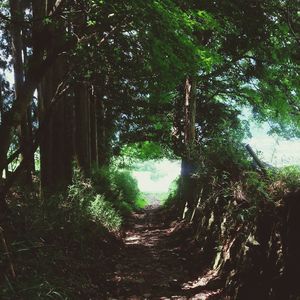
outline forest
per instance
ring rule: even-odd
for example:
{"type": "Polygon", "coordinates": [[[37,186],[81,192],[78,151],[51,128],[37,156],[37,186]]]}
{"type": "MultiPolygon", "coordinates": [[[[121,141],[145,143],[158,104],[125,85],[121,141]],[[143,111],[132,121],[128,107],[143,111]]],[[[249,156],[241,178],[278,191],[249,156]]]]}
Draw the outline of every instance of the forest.
{"type": "Polygon", "coordinates": [[[0,0],[0,299],[104,299],[253,299],[300,300],[300,166],[273,167],[262,161],[257,153],[245,145],[245,138],[250,136],[250,118],[258,124],[269,123],[269,133],[289,139],[300,138],[300,51],[300,4],[298,0],[226,0],[222,1],[168,0],[129,0],[123,1],[89,0],[0,0]],[[181,161],[180,176],[174,181],[168,194],[154,205],[140,190],[132,172],[136,166],[146,162],[149,166],[160,158],[181,161]]]}

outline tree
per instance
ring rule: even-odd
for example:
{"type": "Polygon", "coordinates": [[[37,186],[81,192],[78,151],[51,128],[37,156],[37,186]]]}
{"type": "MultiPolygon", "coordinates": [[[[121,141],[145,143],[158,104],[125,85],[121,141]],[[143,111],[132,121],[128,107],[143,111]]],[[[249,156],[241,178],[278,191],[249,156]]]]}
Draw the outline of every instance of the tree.
{"type": "MultiPolygon", "coordinates": [[[[22,14],[15,14],[14,5],[20,5],[19,1],[10,1],[11,6],[2,6],[1,17],[5,22],[7,28],[11,24],[11,35],[16,46],[15,60],[16,78],[22,78],[16,86],[15,98],[4,113],[0,127],[0,162],[1,170],[18,155],[19,149],[7,160],[7,154],[10,148],[15,131],[22,123],[31,128],[30,120],[26,120],[25,114],[38,89],[39,115],[39,126],[34,139],[29,137],[34,146],[29,152],[31,157],[40,143],[41,167],[41,188],[50,191],[59,190],[59,184],[64,189],[70,179],[70,168],[73,155],[77,156],[80,165],[88,174],[92,163],[91,158],[107,160],[109,148],[116,131],[115,123],[128,113],[128,104],[120,99],[131,99],[134,94],[141,105],[141,116],[146,113],[143,95],[161,92],[168,93],[174,85],[174,78],[182,78],[182,72],[195,62],[196,50],[188,35],[190,31],[189,20],[183,12],[171,1],[166,2],[158,1],[148,3],[145,8],[143,1],[129,1],[127,4],[89,1],[70,3],[65,1],[41,3],[34,1],[25,2],[26,9],[17,7],[20,12],[25,12],[21,20],[17,20],[22,14]],[[25,45],[26,62],[20,55],[22,41],[25,45]],[[94,100],[98,113],[95,119],[94,100]],[[108,153],[99,153],[95,146],[108,153]],[[174,40],[170,45],[164,44],[168,40],[174,40]],[[76,139],[71,133],[76,128],[76,139]],[[163,35],[159,38],[157,34],[159,29],[163,35]],[[94,137],[105,139],[96,142],[94,137]],[[189,55],[182,56],[183,52],[189,55]],[[144,18],[141,22],[141,14],[144,18]]],[[[18,170],[25,167],[25,154],[18,170]]],[[[146,107],[154,106],[149,100],[146,107]]]]}
{"type": "MultiPolygon", "coordinates": [[[[195,95],[197,106],[194,130],[197,132],[196,137],[195,156],[192,160],[197,160],[201,155],[199,148],[203,148],[212,138],[217,133],[221,136],[226,127],[217,125],[226,120],[218,120],[209,112],[209,108],[218,107],[224,111],[237,111],[232,115],[230,123],[236,123],[236,115],[245,107],[251,107],[257,120],[272,120],[272,129],[290,136],[299,134],[299,102],[297,98],[299,91],[299,85],[293,80],[299,76],[299,68],[294,54],[298,41],[289,19],[293,19],[293,27],[296,23],[297,17],[291,14],[291,7],[289,2],[268,1],[264,2],[248,1],[247,3],[239,1],[188,3],[177,1],[183,10],[189,15],[194,25],[193,37],[197,42],[202,55],[202,63],[198,69],[196,78],[195,95]],[[209,138],[206,133],[212,134],[209,138]],[[282,70],[284,75],[280,75],[282,70]]],[[[186,149],[183,144],[187,137],[185,115],[180,98],[186,93],[182,91],[175,102],[175,129],[173,137],[177,154],[183,158],[183,173],[186,173],[184,169],[194,169],[184,164],[186,149]]],[[[187,200],[193,203],[193,198],[189,193],[185,196],[184,189],[192,193],[190,188],[185,189],[183,184],[183,203],[187,200]]],[[[222,118],[222,114],[217,114],[222,118]]]]}

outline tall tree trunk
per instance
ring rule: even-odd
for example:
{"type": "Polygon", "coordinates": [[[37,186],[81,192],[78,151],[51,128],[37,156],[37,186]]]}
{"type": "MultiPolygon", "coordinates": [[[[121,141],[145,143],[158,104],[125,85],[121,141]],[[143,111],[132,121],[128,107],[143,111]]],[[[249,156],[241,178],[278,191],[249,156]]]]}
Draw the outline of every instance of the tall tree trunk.
{"type": "Polygon", "coordinates": [[[22,54],[23,47],[21,29],[20,25],[24,19],[23,15],[23,11],[21,5],[21,0],[9,0],[10,7],[12,23],[11,27],[12,47],[12,54],[14,71],[15,95],[17,97],[19,96],[22,85],[24,81],[24,72],[22,54]]]}
{"type": "MultiPolygon", "coordinates": [[[[43,27],[42,22],[44,15],[40,14],[37,8],[42,7],[42,2],[33,1],[33,13],[34,17],[37,21],[33,23],[33,30],[32,34],[33,40],[33,52],[28,63],[25,79],[25,81],[21,84],[25,77],[20,76],[21,72],[19,71],[15,72],[17,77],[15,81],[16,83],[16,91],[18,91],[10,110],[2,114],[2,118],[0,128],[0,165],[5,166],[6,165],[8,149],[9,149],[13,133],[13,129],[17,128],[21,123],[26,110],[32,99],[35,88],[49,65],[51,59],[43,60],[43,53],[38,44],[38,36],[37,32],[40,32],[43,27]]],[[[18,27],[20,23],[18,22],[12,22],[12,39],[14,39],[14,35],[17,35],[19,31],[18,27]]],[[[5,202],[6,193],[0,190],[0,206],[7,206],[5,202]]],[[[16,43],[13,50],[14,53],[20,53],[20,48],[22,51],[18,38],[12,43],[16,43]]],[[[14,5],[20,5],[20,2],[12,3],[12,18],[20,18],[16,15],[14,5]]],[[[20,67],[19,61],[15,63],[17,68],[21,68],[20,67]]]]}
{"type": "MultiPolygon", "coordinates": [[[[26,156],[27,160],[26,165],[28,165],[28,170],[33,173],[35,172],[35,159],[34,157],[35,151],[33,151],[34,146],[33,143],[33,128],[32,109],[32,105],[28,105],[27,111],[25,119],[27,122],[27,126],[22,130],[26,131],[26,138],[27,142],[26,151],[26,156]]],[[[27,47],[23,45],[23,49],[24,65],[26,66],[28,63],[27,47]]]]}
{"type": "Polygon", "coordinates": [[[53,70],[51,69],[43,80],[38,90],[38,98],[39,120],[39,126],[45,126],[42,128],[43,132],[40,142],[40,175],[41,193],[42,199],[47,198],[48,194],[54,189],[53,184],[53,179],[52,177],[54,165],[56,163],[53,156],[53,141],[52,143],[53,135],[53,128],[52,123],[53,121],[51,117],[46,124],[42,123],[46,112],[49,107],[49,102],[51,101],[53,94],[53,70]]]}
{"type": "Polygon", "coordinates": [[[107,137],[106,126],[105,109],[104,96],[98,88],[96,91],[97,95],[96,109],[97,119],[97,129],[98,133],[97,137],[98,159],[98,166],[100,167],[106,165],[108,161],[107,149],[106,144],[107,137]]]}
{"type": "Polygon", "coordinates": [[[194,153],[195,149],[195,123],[196,105],[196,101],[194,87],[195,83],[191,77],[186,77],[183,90],[184,94],[184,150],[182,155],[181,174],[181,191],[182,203],[186,203],[186,208],[183,216],[188,218],[191,214],[193,207],[195,203],[194,188],[194,184],[192,176],[195,171],[195,163],[194,161],[195,157],[194,153]]]}
{"type": "MultiPolygon", "coordinates": [[[[3,90],[4,92],[4,87],[2,75],[0,75],[0,125],[1,125],[3,121],[4,109],[4,95],[3,90]]],[[[2,171],[1,169],[0,171],[2,171]]]]}
{"type": "MultiPolygon", "coordinates": [[[[12,44],[12,53],[14,72],[15,93],[15,97],[18,98],[21,92],[22,86],[24,82],[24,62],[22,56],[23,47],[21,25],[24,20],[24,14],[22,6],[21,0],[9,0],[12,22],[11,30],[12,44]]],[[[28,119],[28,115],[24,113],[21,123],[18,128],[19,134],[19,142],[22,156],[22,160],[24,160],[24,165],[23,184],[31,186],[32,182],[32,173],[31,152],[30,143],[31,145],[30,137],[28,119]]]]}
{"type": "Polygon", "coordinates": [[[72,99],[66,95],[62,95],[58,100],[48,121],[46,122],[42,122],[49,109],[59,83],[65,71],[66,65],[62,59],[58,61],[56,65],[49,71],[40,87],[38,91],[39,105],[39,117],[41,129],[43,133],[40,142],[40,161],[41,183],[41,194],[44,199],[58,192],[64,192],[68,184],[71,182],[72,174],[73,140],[73,133],[72,129],[73,123],[73,106],[72,99]]]}
{"type": "MultiPolygon", "coordinates": [[[[3,88],[3,80],[1,74],[0,77],[0,126],[1,124],[3,119],[4,109],[4,101],[3,90],[2,92],[3,88]]],[[[3,175],[4,168],[0,168],[0,180],[2,179],[3,175]]],[[[1,190],[1,186],[0,188],[1,190]]],[[[7,173],[6,174],[7,176],[7,173]]]]}
{"type": "MultiPolygon", "coordinates": [[[[52,104],[55,95],[60,84],[63,80],[68,70],[68,67],[65,58],[61,56],[49,69],[38,90],[39,98],[39,122],[43,133],[40,142],[40,161],[41,183],[41,197],[46,200],[50,196],[56,193],[65,192],[68,185],[71,181],[72,175],[72,170],[73,142],[72,138],[73,114],[73,105],[71,99],[65,95],[60,96],[55,105],[52,113],[47,122],[43,121],[52,104]]],[[[60,28],[54,27],[48,29],[52,31],[53,38],[50,42],[49,52],[51,56],[51,48],[54,49],[56,43],[62,43],[65,27],[62,23],[60,28]]],[[[54,1],[47,1],[45,8],[48,12],[54,6],[54,1]]]]}
{"type": "MultiPolygon", "coordinates": [[[[4,112],[4,95],[3,91],[4,89],[3,80],[1,76],[0,77],[0,124],[2,123],[4,112]]],[[[0,180],[3,176],[3,172],[5,172],[5,177],[9,176],[8,175],[8,165],[7,165],[3,168],[4,169],[0,168],[0,180]]],[[[0,185],[0,189],[1,191],[1,187],[0,185]]]]}
{"type": "MultiPolygon", "coordinates": [[[[27,62],[27,58],[26,47],[24,47],[22,34],[21,25],[24,20],[24,11],[22,5],[21,0],[10,0],[10,7],[12,19],[13,24],[11,28],[12,44],[12,53],[14,70],[15,92],[15,97],[18,98],[21,92],[22,86],[24,83],[24,66],[27,62]],[[24,58],[22,58],[22,52],[24,58]]],[[[31,181],[31,162],[30,164],[31,149],[30,144],[31,146],[29,127],[32,124],[29,124],[28,113],[23,116],[21,123],[19,127],[19,134],[21,153],[25,162],[25,167],[27,180],[26,181],[30,183],[31,181]]],[[[28,105],[28,110],[30,109],[30,105],[28,105]]]]}
{"type": "Polygon", "coordinates": [[[91,130],[91,158],[92,166],[98,167],[98,147],[97,143],[98,139],[98,135],[97,116],[97,100],[94,88],[93,88],[91,96],[90,109],[90,115],[91,120],[90,124],[91,130]]]}
{"type": "Polygon", "coordinates": [[[75,117],[76,122],[75,125],[75,142],[76,148],[75,152],[77,161],[79,166],[86,176],[90,176],[91,166],[91,122],[90,118],[91,114],[90,109],[90,100],[88,88],[82,83],[77,83],[74,90],[75,94],[75,117]]]}
{"type": "Polygon", "coordinates": [[[61,35],[53,44],[53,35],[49,35],[49,31],[47,28],[52,25],[44,24],[44,19],[46,15],[46,3],[50,8],[48,12],[53,11],[53,5],[50,5],[51,1],[32,1],[32,9],[34,21],[32,27],[32,53],[28,59],[28,62],[25,74],[25,80],[21,87],[19,95],[14,100],[11,109],[3,115],[3,121],[0,126],[0,166],[5,165],[8,150],[11,142],[13,129],[20,125],[28,106],[32,100],[35,91],[48,71],[55,63],[62,52],[66,52],[74,47],[77,43],[77,39],[71,39],[66,42],[61,35]]]}
{"type": "MultiPolygon", "coordinates": [[[[196,104],[194,92],[194,84],[193,80],[189,77],[187,77],[185,81],[184,90],[184,115],[185,119],[184,126],[184,136],[185,144],[187,148],[192,148],[194,144],[195,140],[195,124],[196,104]]],[[[189,156],[191,156],[191,149],[188,149],[187,154],[189,156]]]]}
{"type": "MultiPolygon", "coordinates": [[[[3,173],[4,169],[0,168],[0,220],[5,215],[8,209],[8,208],[7,204],[5,200],[4,186],[4,182],[3,173]]],[[[4,109],[4,104],[3,87],[3,83],[1,75],[0,76],[0,125],[1,125],[3,121],[4,109]]],[[[5,169],[5,174],[7,178],[7,166],[5,169]]]]}
{"type": "MultiPolygon", "coordinates": [[[[21,0],[10,0],[9,2],[12,21],[10,31],[12,43],[11,45],[13,62],[14,74],[14,80],[15,98],[20,97],[21,93],[21,89],[24,81],[24,75],[22,55],[22,42],[21,29],[20,25],[23,19],[23,14],[21,6],[21,0]]],[[[9,148],[11,135],[10,128],[6,128],[7,116],[2,112],[0,130],[0,138],[1,142],[0,149],[0,165],[4,165],[7,157],[7,153],[9,148]]],[[[3,184],[0,188],[0,194],[1,208],[7,209],[7,206],[5,202],[5,190],[3,184]]],[[[22,140],[20,140],[20,144],[22,148],[22,140]]],[[[2,178],[3,170],[0,170],[2,178]]]]}

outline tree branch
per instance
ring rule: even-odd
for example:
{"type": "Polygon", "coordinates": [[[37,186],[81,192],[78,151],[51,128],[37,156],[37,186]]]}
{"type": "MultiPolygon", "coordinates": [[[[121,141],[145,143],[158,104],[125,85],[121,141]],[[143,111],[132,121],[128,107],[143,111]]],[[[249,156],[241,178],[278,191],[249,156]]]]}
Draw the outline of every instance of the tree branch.
{"type": "Polygon", "coordinates": [[[49,17],[51,17],[55,15],[59,12],[60,9],[62,4],[63,4],[64,0],[57,0],[53,6],[48,16],[49,17]]]}

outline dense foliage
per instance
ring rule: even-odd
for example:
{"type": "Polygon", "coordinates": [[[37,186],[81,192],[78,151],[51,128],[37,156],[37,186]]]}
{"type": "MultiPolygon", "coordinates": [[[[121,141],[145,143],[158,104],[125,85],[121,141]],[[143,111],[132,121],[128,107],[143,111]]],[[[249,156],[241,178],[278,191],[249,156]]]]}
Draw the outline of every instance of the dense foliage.
{"type": "MultiPolygon", "coordinates": [[[[299,177],[296,169],[286,169],[269,174],[265,169],[254,169],[244,149],[243,141],[248,132],[249,123],[240,119],[242,111],[249,110],[258,121],[269,121],[271,131],[290,137],[299,137],[300,114],[299,71],[299,9],[296,1],[282,0],[245,1],[241,0],[222,1],[140,0],[115,1],[95,0],[58,1],[4,0],[0,3],[0,228],[3,241],[10,240],[17,267],[16,274],[12,270],[13,264],[8,252],[0,256],[0,261],[5,270],[2,276],[4,300],[10,297],[77,298],[85,287],[89,288],[93,298],[93,279],[71,277],[65,292],[60,281],[70,269],[67,257],[87,256],[91,267],[96,247],[87,248],[84,244],[93,244],[93,236],[98,234],[111,242],[120,229],[126,214],[146,204],[130,174],[130,165],[135,161],[168,157],[182,159],[181,176],[167,203],[174,206],[176,213],[197,224],[196,236],[200,236],[207,227],[199,225],[219,226],[226,207],[230,221],[255,223],[263,211],[272,211],[291,187],[299,187],[299,177]],[[48,267],[54,273],[62,260],[63,264],[60,276],[47,274],[48,267]],[[210,218],[199,219],[197,214],[205,198],[203,213],[210,218]],[[39,265],[29,282],[25,279],[25,273],[34,270],[39,265]],[[51,256],[57,266],[51,269],[51,256]],[[221,218],[215,218],[215,208],[221,218]]],[[[233,227],[212,233],[203,244],[208,253],[216,246],[213,241],[220,241],[233,227]]],[[[105,248],[103,241],[96,241],[97,246],[105,248]]],[[[245,236],[252,230],[245,228],[245,236]]],[[[84,268],[78,264],[79,274],[84,268]]]]}

